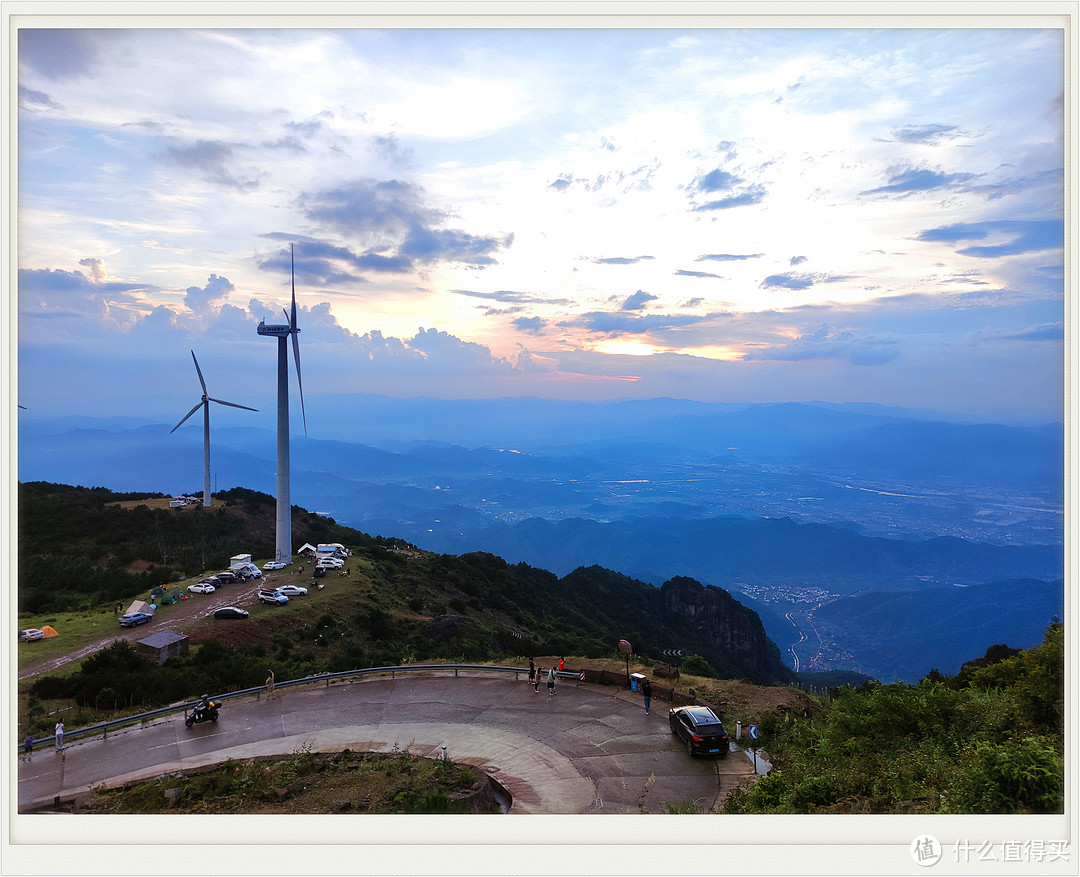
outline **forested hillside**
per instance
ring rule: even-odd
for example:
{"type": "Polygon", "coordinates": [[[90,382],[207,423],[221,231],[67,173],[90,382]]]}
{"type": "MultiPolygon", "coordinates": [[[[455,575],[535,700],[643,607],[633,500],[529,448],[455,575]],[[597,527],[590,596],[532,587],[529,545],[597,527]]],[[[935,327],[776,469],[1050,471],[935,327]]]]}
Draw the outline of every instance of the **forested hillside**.
{"type": "MultiPolygon", "coordinates": [[[[376,664],[454,656],[476,661],[534,653],[611,656],[619,639],[630,639],[638,656],[660,661],[666,648],[699,655],[723,678],[746,678],[764,684],[795,681],[753,612],[727,597],[724,617],[714,622],[760,633],[754,651],[733,649],[714,629],[665,606],[665,590],[596,566],[578,569],[563,577],[522,563],[511,565],[491,554],[441,555],[420,551],[399,540],[372,537],[293,507],[294,544],[336,541],[353,550],[351,587],[332,612],[317,620],[294,619],[288,639],[274,633],[277,647],[289,664],[278,673],[299,675],[376,664]]],[[[240,488],[218,494],[213,508],[149,508],[149,497],[114,494],[104,490],[37,483],[21,486],[19,607],[22,614],[93,608],[142,595],[159,582],[178,580],[226,566],[231,555],[243,552],[265,557],[272,554],[274,499],[240,488]]],[[[262,648],[271,644],[272,629],[263,628],[262,648]]],[[[703,593],[722,593],[693,583],[703,593]]]]}

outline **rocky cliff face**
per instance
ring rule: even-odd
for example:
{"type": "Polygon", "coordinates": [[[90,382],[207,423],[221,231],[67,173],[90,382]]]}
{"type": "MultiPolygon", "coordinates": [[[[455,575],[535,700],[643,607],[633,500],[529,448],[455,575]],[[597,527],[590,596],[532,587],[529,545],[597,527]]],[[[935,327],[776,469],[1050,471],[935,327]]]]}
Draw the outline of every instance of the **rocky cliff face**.
{"type": "Polygon", "coordinates": [[[734,599],[728,592],[713,586],[705,586],[692,578],[676,577],[666,582],[661,589],[666,609],[692,619],[696,626],[731,657],[732,663],[726,668],[715,667],[722,675],[738,668],[743,675],[758,683],[795,682],[795,673],[783,663],[778,646],[768,638],[758,615],[734,599]]]}

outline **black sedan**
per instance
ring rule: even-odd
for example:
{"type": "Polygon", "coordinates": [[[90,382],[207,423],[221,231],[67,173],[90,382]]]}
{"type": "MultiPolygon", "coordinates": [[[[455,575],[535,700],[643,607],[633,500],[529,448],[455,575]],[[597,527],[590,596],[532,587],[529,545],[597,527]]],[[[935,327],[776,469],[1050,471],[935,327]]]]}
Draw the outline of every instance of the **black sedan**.
{"type": "Polygon", "coordinates": [[[216,610],[213,614],[215,618],[224,619],[241,619],[249,617],[248,611],[237,607],[228,606],[216,610]]]}
{"type": "Polygon", "coordinates": [[[710,708],[702,706],[679,706],[669,710],[669,722],[672,733],[678,735],[685,743],[689,755],[710,755],[727,756],[729,749],[729,735],[721,721],[710,708]]]}

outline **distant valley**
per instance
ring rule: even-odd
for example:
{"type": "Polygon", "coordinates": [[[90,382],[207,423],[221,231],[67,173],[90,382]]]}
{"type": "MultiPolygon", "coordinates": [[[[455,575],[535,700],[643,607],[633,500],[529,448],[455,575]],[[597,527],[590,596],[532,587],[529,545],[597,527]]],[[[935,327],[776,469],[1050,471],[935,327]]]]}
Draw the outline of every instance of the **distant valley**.
{"type": "MultiPolygon", "coordinates": [[[[874,406],[722,405],[666,400],[599,405],[538,400],[450,401],[353,397],[309,405],[310,437],[293,436],[293,502],[373,535],[396,536],[441,553],[484,551],[563,574],[594,563],[656,585],[678,574],[722,587],[757,612],[790,666],[802,670],[853,669],[881,678],[913,681],[932,667],[955,674],[959,662],[999,641],[1020,648],[1037,643],[1052,617],[1063,615],[1063,430],[1061,424],[987,424],[874,406]],[[970,637],[935,648],[940,617],[970,615],[970,637]],[[1019,611],[1000,611],[1010,589],[993,583],[1024,579],[1055,584],[1024,589],[1019,611]],[[887,634],[872,635],[867,605],[886,606],[887,634]]],[[[102,420],[31,420],[20,421],[19,478],[123,489],[201,492],[202,436],[198,427],[168,435],[172,425],[102,420]]],[[[212,430],[212,468],[220,490],[238,485],[274,493],[274,436],[271,428],[226,426],[212,430]]]]}

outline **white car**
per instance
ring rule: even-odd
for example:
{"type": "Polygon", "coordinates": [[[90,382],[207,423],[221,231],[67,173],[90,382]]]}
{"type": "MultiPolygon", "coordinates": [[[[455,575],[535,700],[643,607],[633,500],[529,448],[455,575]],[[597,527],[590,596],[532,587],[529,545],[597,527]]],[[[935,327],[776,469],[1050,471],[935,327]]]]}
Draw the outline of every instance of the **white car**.
{"type": "Polygon", "coordinates": [[[44,638],[44,634],[42,630],[38,629],[26,629],[20,631],[18,636],[19,642],[27,642],[39,640],[44,638]]]}
{"type": "Polygon", "coordinates": [[[317,565],[324,568],[339,569],[344,566],[344,561],[338,558],[324,557],[318,561],[317,565]]]}
{"type": "Polygon", "coordinates": [[[266,563],[263,567],[264,570],[279,570],[283,569],[288,565],[286,562],[274,560],[266,563]]]}
{"type": "Polygon", "coordinates": [[[308,590],[303,587],[292,585],[286,585],[276,589],[279,593],[288,597],[299,596],[305,596],[308,594],[308,590]]]}
{"type": "Polygon", "coordinates": [[[198,582],[187,587],[187,590],[192,593],[210,594],[215,592],[216,588],[213,585],[206,582],[198,582]]]}

